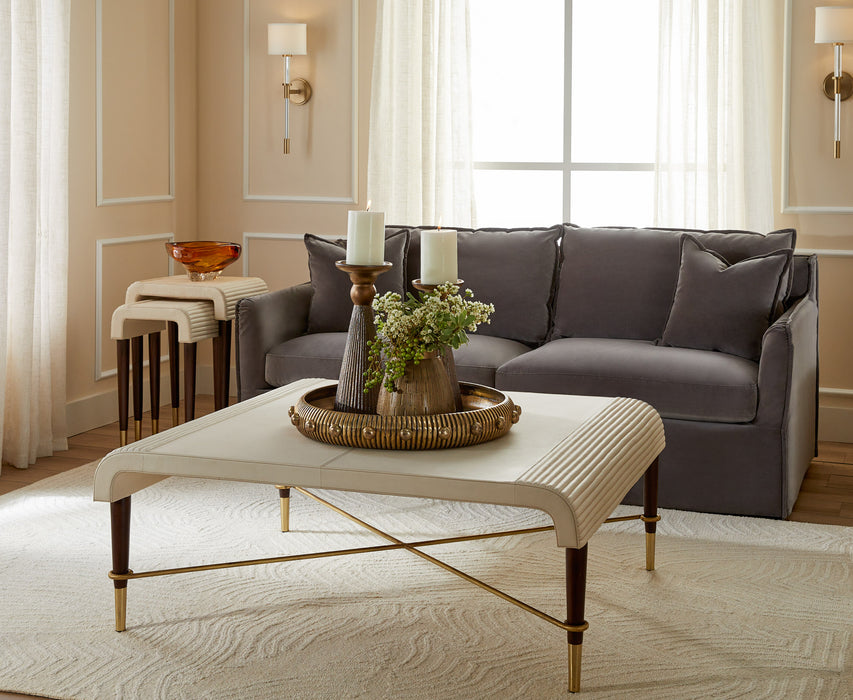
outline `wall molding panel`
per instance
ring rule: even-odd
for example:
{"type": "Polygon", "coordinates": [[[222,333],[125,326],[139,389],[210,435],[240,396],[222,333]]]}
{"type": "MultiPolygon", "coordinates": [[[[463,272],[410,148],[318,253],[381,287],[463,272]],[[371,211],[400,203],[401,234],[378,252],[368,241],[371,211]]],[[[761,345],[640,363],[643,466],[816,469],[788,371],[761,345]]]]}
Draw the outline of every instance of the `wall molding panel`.
{"type": "MultiPolygon", "coordinates": [[[[96,0],[96,195],[97,206],[101,206],[143,203],[166,202],[175,200],[175,13],[174,0],[168,0],[168,44],[169,50],[168,63],[169,67],[168,104],[168,191],[158,194],[133,195],[129,193],[123,196],[111,197],[105,195],[104,180],[105,175],[104,150],[104,91],[103,87],[104,75],[103,18],[104,0],[96,0]]],[[[151,0],[138,6],[147,6],[151,0]]]]}
{"type": "MultiPolygon", "coordinates": [[[[116,369],[103,370],[103,358],[102,350],[104,329],[102,320],[104,311],[104,252],[107,247],[135,244],[152,241],[161,241],[165,242],[174,240],[174,233],[161,233],[136,236],[119,237],[107,239],[99,239],[96,243],[96,262],[95,277],[96,281],[95,304],[95,340],[94,377],[96,382],[102,379],[116,375],[116,369]]],[[[170,258],[164,256],[163,261],[164,268],[160,276],[168,276],[174,274],[174,264],[170,258]]]]}
{"type": "MultiPolygon", "coordinates": [[[[351,7],[351,39],[350,64],[351,97],[349,126],[350,136],[350,151],[347,167],[349,171],[349,186],[343,190],[305,194],[261,193],[252,190],[251,175],[253,162],[252,145],[252,129],[253,111],[252,88],[253,83],[251,41],[252,0],[243,0],[243,200],[250,201],[305,202],[356,204],[358,200],[359,125],[358,120],[358,35],[359,31],[358,12],[358,0],[349,0],[351,7]]],[[[290,106],[291,119],[300,114],[300,110],[311,110],[318,94],[329,87],[320,82],[316,85],[310,80],[315,92],[311,102],[303,107],[290,106]]],[[[312,56],[311,23],[308,19],[308,60],[312,56]]],[[[275,126],[281,130],[279,136],[283,136],[283,121],[275,126]]],[[[293,159],[298,158],[294,149],[289,157],[293,159]]],[[[292,77],[300,77],[298,71],[292,70],[292,77]]],[[[308,112],[312,119],[317,122],[313,113],[308,112]]],[[[323,135],[317,135],[317,140],[321,140],[323,135]]],[[[314,131],[313,122],[309,128],[314,131]]]]}
{"type": "MultiPolygon", "coordinates": [[[[791,169],[791,112],[793,33],[794,27],[794,0],[786,0],[784,16],[784,52],[783,75],[782,112],[781,175],[781,212],[787,214],[846,214],[853,213],[853,206],[843,205],[801,205],[792,203],[790,191],[791,169]]],[[[825,100],[818,90],[808,93],[807,100],[825,100]]],[[[832,56],[828,51],[825,63],[826,72],[832,72],[832,56]]],[[[846,147],[849,154],[851,146],[848,139],[846,147]]],[[[831,144],[828,140],[825,148],[829,152],[831,144]]]]}

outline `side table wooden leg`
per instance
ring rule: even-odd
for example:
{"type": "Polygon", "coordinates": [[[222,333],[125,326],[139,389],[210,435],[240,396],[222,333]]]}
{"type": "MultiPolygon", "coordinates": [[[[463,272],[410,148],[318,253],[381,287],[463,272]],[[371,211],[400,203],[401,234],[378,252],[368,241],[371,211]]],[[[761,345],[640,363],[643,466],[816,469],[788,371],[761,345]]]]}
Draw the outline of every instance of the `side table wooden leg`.
{"type": "MultiPolygon", "coordinates": [[[[130,528],[131,498],[128,496],[110,504],[112,552],[112,574],[129,574],[129,550],[130,528]]],[[[126,630],[126,608],[127,580],[114,580],[115,602],[115,628],[119,633],[126,630]]]]}
{"type": "Polygon", "coordinates": [[[179,378],[180,374],[180,354],[177,323],[173,322],[168,322],[167,326],[168,330],[168,338],[170,369],[170,383],[172,418],[172,427],[177,426],[179,422],[180,386],[179,378]]]}
{"type": "Polygon", "coordinates": [[[195,405],[196,371],[197,347],[197,343],[184,343],[184,381],[185,405],[184,418],[185,422],[194,419],[195,405]]]}
{"type": "Polygon", "coordinates": [[[289,532],[289,516],[290,494],[290,487],[281,485],[275,486],[279,490],[280,504],[281,532],[289,532]]]}
{"type": "Polygon", "coordinates": [[[219,334],[212,339],[213,351],[213,368],[214,390],[214,410],[218,410],[224,407],[223,391],[224,387],[222,374],[222,370],[224,361],[224,348],[223,321],[218,321],[219,334]]]}
{"type": "Polygon", "coordinates": [[[222,377],[223,385],[223,407],[227,407],[229,403],[230,387],[230,374],[231,354],[232,332],[232,320],[219,321],[219,332],[223,339],[222,377]]]}
{"type": "Polygon", "coordinates": [[[655,544],[656,526],[660,518],[657,511],[658,497],[658,459],[656,458],[647,470],[644,476],[644,512],[642,518],[645,525],[646,539],[646,569],[650,571],[655,570],[655,544]]]}
{"type": "Polygon", "coordinates": [[[134,418],[134,428],[135,440],[141,439],[142,433],[142,420],[143,396],[142,392],[143,364],[143,340],[142,336],[137,336],[131,339],[132,371],[133,402],[134,418]]]}
{"type": "MultiPolygon", "coordinates": [[[[567,624],[574,625],[584,625],[585,592],[587,573],[587,562],[588,544],[579,549],[566,548],[566,571],[567,605],[568,613],[567,624]]],[[[580,692],[581,664],[583,632],[567,632],[568,638],[568,656],[569,692],[580,692]]]]}
{"type": "Polygon", "coordinates": [[[120,439],[120,446],[125,446],[128,442],[128,395],[129,385],[130,343],[129,339],[119,339],[116,341],[117,355],[117,380],[120,439]]]}
{"type": "Polygon", "coordinates": [[[148,335],[149,376],[150,404],[152,430],[152,434],[157,434],[159,430],[160,385],[160,332],[155,332],[148,335]]]}

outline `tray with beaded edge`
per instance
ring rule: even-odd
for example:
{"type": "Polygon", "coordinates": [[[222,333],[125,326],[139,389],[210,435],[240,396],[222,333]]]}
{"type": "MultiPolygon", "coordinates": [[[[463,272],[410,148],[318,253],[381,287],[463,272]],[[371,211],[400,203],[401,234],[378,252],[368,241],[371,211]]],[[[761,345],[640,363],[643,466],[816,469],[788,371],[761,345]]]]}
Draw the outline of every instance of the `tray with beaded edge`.
{"type": "Polygon", "coordinates": [[[305,436],[317,441],[335,445],[374,449],[397,450],[421,450],[465,447],[490,441],[505,435],[520,418],[521,410],[510,398],[494,388],[476,384],[460,382],[463,410],[458,412],[415,416],[386,416],[336,411],[334,407],[337,383],[314,389],[306,393],[288,410],[291,423],[305,436]]]}

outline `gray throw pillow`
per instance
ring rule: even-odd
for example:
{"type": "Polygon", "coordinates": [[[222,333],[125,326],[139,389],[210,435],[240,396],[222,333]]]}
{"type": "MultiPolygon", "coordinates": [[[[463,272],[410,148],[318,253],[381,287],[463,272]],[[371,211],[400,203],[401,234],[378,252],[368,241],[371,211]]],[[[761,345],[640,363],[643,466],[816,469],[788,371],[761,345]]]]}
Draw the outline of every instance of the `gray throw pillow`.
{"type": "MultiPolygon", "coordinates": [[[[344,332],[348,330],[353,306],[350,295],[352,285],[348,275],[335,267],[335,262],[346,258],[346,240],[331,241],[312,234],[305,234],[304,240],[308,256],[309,271],[313,294],[309,310],[308,333],[344,332]]],[[[377,295],[393,291],[404,295],[405,283],[405,259],[408,246],[408,231],[404,229],[386,229],[385,260],[393,263],[393,268],[379,276],[376,283],[377,295]]]]}
{"type": "Polygon", "coordinates": [[[779,301],[785,293],[784,287],[792,257],[791,250],[775,251],[743,260],[731,265],[719,254],[706,248],[693,236],[685,233],[681,242],[681,261],[675,295],[661,341],[663,345],[688,348],[719,351],[757,361],[760,356],[762,338],[770,323],[779,301]]]}

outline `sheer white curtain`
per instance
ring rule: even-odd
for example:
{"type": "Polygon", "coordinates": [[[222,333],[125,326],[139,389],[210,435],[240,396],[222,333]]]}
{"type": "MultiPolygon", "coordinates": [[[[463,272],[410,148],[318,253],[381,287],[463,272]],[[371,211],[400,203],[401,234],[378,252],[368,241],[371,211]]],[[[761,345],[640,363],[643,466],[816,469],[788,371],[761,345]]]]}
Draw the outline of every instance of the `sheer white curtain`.
{"type": "Polygon", "coordinates": [[[660,26],[657,149],[655,169],[655,225],[701,228],[741,228],[765,232],[771,230],[773,222],[772,179],[769,132],[770,118],[766,86],[771,78],[763,68],[759,0],[660,0],[660,26]]]}
{"type": "Polygon", "coordinates": [[[471,140],[470,42],[468,0],[378,0],[369,139],[367,192],[373,208],[386,212],[386,222],[393,224],[435,224],[469,226],[474,224],[473,174],[471,140]]]}
{"type": "Polygon", "coordinates": [[[0,441],[2,445],[2,463],[22,468],[57,449],[67,449],[65,411],[67,236],[68,49],[70,0],[4,0],[0,5],[0,441]]]}

